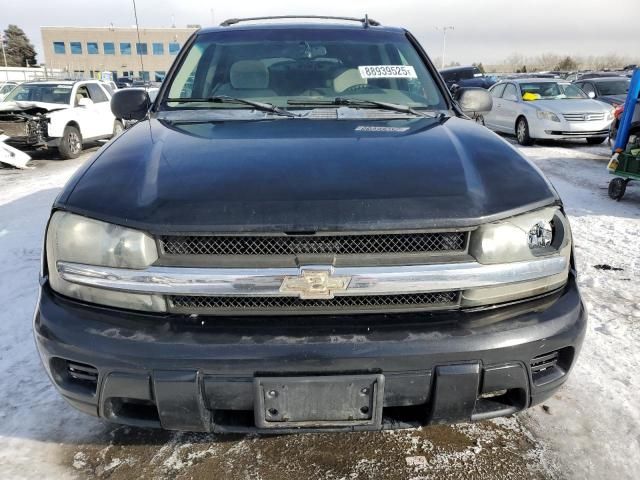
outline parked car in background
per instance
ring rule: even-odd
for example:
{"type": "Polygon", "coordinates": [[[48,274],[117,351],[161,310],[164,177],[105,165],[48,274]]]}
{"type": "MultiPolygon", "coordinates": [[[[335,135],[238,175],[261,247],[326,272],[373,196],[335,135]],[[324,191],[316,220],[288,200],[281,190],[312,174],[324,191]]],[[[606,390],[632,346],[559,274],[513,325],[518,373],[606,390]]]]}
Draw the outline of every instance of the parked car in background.
{"type": "Polygon", "coordinates": [[[583,90],[589,97],[606,103],[615,107],[624,104],[630,84],[630,79],[622,76],[617,76],[613,77],[598,77],[587,79],[582,79],[573,83],[583,90]]]}
{"type": "Polygon", "coordinates": [[[491,109],[491,96],[482,88],[459,89],[455,103],[424,50],[406,29],[384,26],[367,18],[308,22],[244,24],[239,18],[195,33],[177,56],[151,109],[145,90],[122,89],[110,102],[116,117],[139,121],[94,156],[58,195],[48,224],[38,306],[33,323],[39,354],[52,382],[68,402],[85,413],[123,424],[179,430],[219,432],[279,432],[380,430],[434,423],[482,420],[521,411],[550,397],[564,383],[578,355],[586,329],[586,312],[577,287],[570,226],[557,193],[538,169],[518,151],[466,116],[491,109]]]}
{"type": "Polygon", "coordinates": [[[476,66],[466,66],[464,67],[456,67],[446,68],[439,71],[439,72],[450,90],[455,85],[459,87],[479,87],[487,89],[496,82],[493,77],[485,76],[476,66]]]}
{"type": "Polygon", "coordinates": [[[111,95],[100,80],[91,81],[44,81],[23,83],[14,89],[0,105],[0,127],[10,138],[6,143],[20,149],[33,149],[45,147],[57,147],[62,158],[75,158],[81,153],[84,144],[90,141],[112,137],[124,129],[121,120],[115,118],[110,109],[111,95]]]}
{"type": "Polygon", "coordinates": [[[523,145],[532,145],[536,139],[558,139],[585,138],[589,144],[603,143],[609,133],[609,127],[613,119],[613,108],[601,102],[591,99],[578,87],[568,82],[551,79],[516,79],[500,82],[489,89],[493,99],[493,109],[487,114],[483,115],[482,120],[485,125],[495,131],[516,135],[518,142],[523,145]]]}
{"type": "Polygon", "coordinates": [[[19,84],[18,82],[8,81],[0,83],[0,102],[2,102],[7,95],[19,84]]]}
{"type": "Polygon", "coordinates": [[[121,77],[117,79],[116,78],[115,82],[118,89],[127,88],[131,87],[133,82],[132,78],[126,77],[121,77]]]}

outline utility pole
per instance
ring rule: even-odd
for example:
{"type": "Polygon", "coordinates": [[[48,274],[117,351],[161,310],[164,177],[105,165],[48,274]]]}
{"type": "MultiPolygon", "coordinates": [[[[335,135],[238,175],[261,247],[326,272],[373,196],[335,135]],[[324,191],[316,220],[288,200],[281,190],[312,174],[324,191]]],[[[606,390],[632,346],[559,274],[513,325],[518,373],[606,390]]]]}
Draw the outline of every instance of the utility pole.
{"type": "Polygon", "coordinates": [[[441,68],[445,68],[445,63],[446,43],[446,34],[447,30],[454,30],[454,26],[446,26],[442,27],[436,27],[438,30],[442,30],[443,34],[443,40],[442,57],[442,61],[441,68]]]}
{"type": "Polygon", "coordinates": [[[0,44],[2,48],[2,52],[4,61],[6,80],[8,81],[9,80],[7,59],[4,45],[5,37],[3,33],[0,33],[0,44]]]}

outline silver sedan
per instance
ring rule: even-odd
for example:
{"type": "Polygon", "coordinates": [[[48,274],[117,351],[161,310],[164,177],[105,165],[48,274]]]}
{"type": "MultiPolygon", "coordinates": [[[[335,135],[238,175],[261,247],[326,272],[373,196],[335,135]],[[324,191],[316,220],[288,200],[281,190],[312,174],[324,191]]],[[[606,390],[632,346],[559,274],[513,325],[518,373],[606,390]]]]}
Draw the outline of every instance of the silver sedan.
{"type": "Polygon", "coordinates": [[[606,140],[613,117],[613,108],[609,105],[589,98],[582,90],[568,82],[551,79],[523,79],[505,80],[491,87],[490,92],[493,98],[493,109],[478,120],[492,130],[515,135],[520,145],[532,145],[536,139],[556,139],[585,138],[589,144],[598,144],[606,140]]]}

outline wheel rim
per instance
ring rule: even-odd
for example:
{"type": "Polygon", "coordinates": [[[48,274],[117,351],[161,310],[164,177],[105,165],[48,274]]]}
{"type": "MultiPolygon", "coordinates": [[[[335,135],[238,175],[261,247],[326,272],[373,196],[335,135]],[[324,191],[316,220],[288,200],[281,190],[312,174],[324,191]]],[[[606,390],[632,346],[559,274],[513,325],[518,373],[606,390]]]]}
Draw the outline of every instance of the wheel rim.
{"type": "Polygon", "coordinates": [[[81,149],[81,142],[79,137],[76,132],[71,131],[73,132],[69,132],[67,141],[68,141],[69,148],[72,153],[78,153],[81,149]]]}
{"type": "Polygon", "coordinates": [[[526,126],[524,121],[520,120],[518,124],[517,133],[518,140],[522,142],[523,141],[525,140],[526,126]]]}

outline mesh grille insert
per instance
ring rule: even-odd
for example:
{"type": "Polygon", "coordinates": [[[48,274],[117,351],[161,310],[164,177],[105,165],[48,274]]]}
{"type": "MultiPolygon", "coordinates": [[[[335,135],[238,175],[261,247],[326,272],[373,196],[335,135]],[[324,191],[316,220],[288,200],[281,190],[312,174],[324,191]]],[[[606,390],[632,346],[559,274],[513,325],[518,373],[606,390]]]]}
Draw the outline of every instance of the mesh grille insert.
{"type": "Polygon", "coordinates": [[[160,242],[166,255],[283,255],[316,254],[350,255],[355,254],[397,254],[464,251],[466,247],[467,232],[437,232],[432,233],[367,234],[363,235],[249,236],[160,236],[160,242]]]}
{"type": "Polygon", "coordinates": [[[302,300],[296,297],[238,296],[168,296],[172,310],[187,313],[238,313],[247,312],[278,313],[290,311],[295,312],[301,312],[311,311],[319,313],[371,310],[416,309],[416,310],[450,306],[456,305],[458,301],[458,292],[434,292],[428,293],[385,295],[338,296],[331,299],[302,300]]]}

